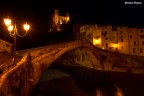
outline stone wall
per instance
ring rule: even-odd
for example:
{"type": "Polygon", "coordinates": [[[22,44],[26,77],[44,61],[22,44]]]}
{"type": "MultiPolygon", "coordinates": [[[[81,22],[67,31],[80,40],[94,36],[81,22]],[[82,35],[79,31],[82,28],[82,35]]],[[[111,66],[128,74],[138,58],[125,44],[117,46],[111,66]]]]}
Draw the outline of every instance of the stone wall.
{"type": "Polygon", "coordinates": [[[16,66],[3,75],[0,80],[0,96],[29,96],[29,94],[32,90],[34,86],[32,80],[33,82],[33,74],[30,73],[33,73],[33,68],[30,64],[29,53],[26,53],[20,62],[18,62],[16,66]]]}

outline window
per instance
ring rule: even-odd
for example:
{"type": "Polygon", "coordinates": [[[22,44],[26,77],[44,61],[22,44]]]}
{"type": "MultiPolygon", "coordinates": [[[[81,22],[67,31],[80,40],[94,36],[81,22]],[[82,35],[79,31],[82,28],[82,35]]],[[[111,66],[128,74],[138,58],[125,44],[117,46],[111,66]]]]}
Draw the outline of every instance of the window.
{"type": "Polygon", "coordinates": [[[106,39],[104,40],[107,40],[107,36],[106,39]]]}
{"type": "Polygon", "coordinates": [[[123,39],[121,39],[121,42],[123,42],[123,39]]]}
{"type": "Polygon", "coordinates": [[[112,27],[112,31],[117,31],[117,27],[112,27]]]}
{"type": "Polygon", "coordinates": [[[6,44],[6,47],[10,47],[10,45],[8,44],[6,44]]]}
{"type": "Polygon", "coordinates": [[[144,35],[140,35],[140,38],[144,38],[144,35]]]}
{"type": "Polygon", "coordinates": [[[133,49],[133,53],[136,53],[136,51],[134,47],[133,49]]]}
{"type": "Polygon", "coordinates": [[[142,41],[142,45],[144,45],[144,41],[142,41]]]}
{"type": "Polygon", "coordinates": [[[105,31],[105,34],[107,34],[107,31],[105,31]]]}
{"type": "Polygon", "coordinates": [[[106,36],[105,32],[102,32],[102,36],[106,36]]]}
{"type": "Polygon", "coordinates": [[[106,43],[106,47],[108,47],[108,43],[106,43]]]}
{"type": "Polygon", "coordinates": [[[134,45],[136,45],[136,42],[134,42],[134,45]]]}
{"type": "Polygon", "coordinates": [[[140,49],[140,53],[143,53],[143,49],[141,47],[140,49]]]}
{"type": "Polygon", "coordinates": [[[130,39],[132,39],[132,35],[130,35],[130,39]]]}

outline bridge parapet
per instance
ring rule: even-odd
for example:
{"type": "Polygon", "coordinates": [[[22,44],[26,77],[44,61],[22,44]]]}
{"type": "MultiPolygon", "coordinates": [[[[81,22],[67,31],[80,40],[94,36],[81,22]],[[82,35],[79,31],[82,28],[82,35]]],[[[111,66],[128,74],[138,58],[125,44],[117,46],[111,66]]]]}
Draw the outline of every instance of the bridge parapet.
{"type": "Polygon", "coordinates": [[[0,78],[0,96],[30,96],[27,94],[29,94],[31,90],[32,92],[33,85],[31,81],[32,79],[33,81],[33,75],[31,74],[32,72],[32,68],[34,68],[30,65],[29,54],[30,53],[26,53],[20,62],[16,63],[18,64],[6,73],[0,78]]]}

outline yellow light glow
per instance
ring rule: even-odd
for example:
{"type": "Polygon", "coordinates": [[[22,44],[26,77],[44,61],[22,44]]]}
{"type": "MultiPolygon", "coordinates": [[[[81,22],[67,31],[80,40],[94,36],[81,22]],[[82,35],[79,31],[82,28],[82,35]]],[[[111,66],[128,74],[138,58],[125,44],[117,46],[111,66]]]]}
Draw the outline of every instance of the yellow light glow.
{"type": "Polygon", "coordinates": [[[99,39],[93,39],[93,44],[96,45],[101,43],[100,37],[99,39]]]}
{"type": "Polygon", "coordinates": [[[24,28],[27,32],[30,28],[30,25],[26,23],[26,24],[23,25],[24,28]]]}
{"type": "Polygon", "coordinates": [[[12,31],[14,26],[10,25],[9,27],[8,25],[8,31],[12,31]]]}
{"type": "Polygon", "coordinates": [[[99,43],[99,40],[95,40],[96,43],[99,43]]]}
{"type": "Polygon", "coordinates": [[[66,22],[69,22],[70,21],[70,17],[69,13],[66,13],[66,17],[65,18],[66,22]]]}
{"type": "Polygon", "coordinates": [[[69,22],[70,20],[70,18],[68,17],[66,17],[66,21],[69,22]]]}
{"type": "Polygon", "coordinates": [[[60,24],[62,24],[62,20],[60,18],[60,24]]]}
{"type": "Polygon", "coordinates": [[[11,24],[11,19],[4,19],[4,22],[6,26],[10,26],[11,24]]]}
{"type": "Polygon", "coordinates": [[[122,91],[119,87],[118,89],[117,87],[116,96],[124,96],[122,91]]]}
{"type": "Polygon", "coordinates": [[[114,44],[113,48],[114,47],[117,48],[118,46],[118,44],[114,44]]]}

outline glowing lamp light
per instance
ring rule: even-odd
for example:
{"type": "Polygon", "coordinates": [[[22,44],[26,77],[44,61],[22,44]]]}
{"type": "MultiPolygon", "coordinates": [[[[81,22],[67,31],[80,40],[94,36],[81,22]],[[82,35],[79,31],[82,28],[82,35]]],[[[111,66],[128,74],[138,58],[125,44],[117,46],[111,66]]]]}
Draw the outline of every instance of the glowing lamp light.
{"type": "Polygon", "coordinates": [[[12,31],[14,26],[10,25],[9,27],[8,25],[8,31],[12,32],[10,31],[12,31]]]}
{"type": "Polygon", "coordinates": [[[11,19],[4,19],[4,22],[6,26],[10,26],[11,24],[11,19]]]}
{"type": "Polygon", "coordinates": [[[16,38],[17,36],[22,37],[26,36],[27,32],[30,29],[30,25],[26,23],[26,24],[23,25],[23,27],[26,32],[25,32],[25,34],[22,35],[17,32],[17,27],[16,27],[16,23],[15,23],[15,26],[12,26],[11,22],[12,23],[11,19],[8,18],[8,19],[4,19],[4,22],[7,27],[8,31],[11,31],[9,33],[11,37],[14,37],[14,52],[16,50],[16,41],[17,39],[16,38]],[[18,35],[16,36],[16,35],[18,35]],[[12,32],[13,31],[13,32],[12,32]]]}
{"type": "Polygon", "coordinates": [[[24,28],[27,32],[30,28],[30,25],[26,23],[26,24],[23,25],[24,28]]]}

